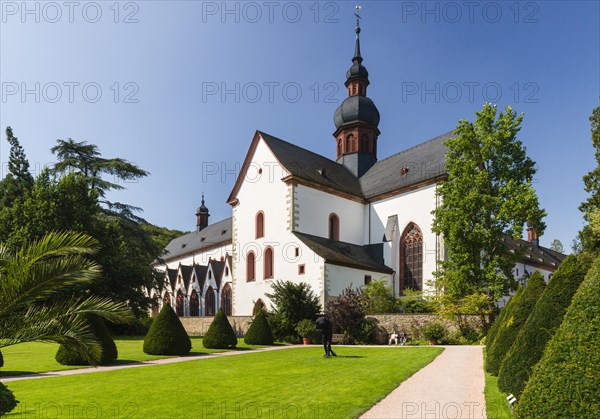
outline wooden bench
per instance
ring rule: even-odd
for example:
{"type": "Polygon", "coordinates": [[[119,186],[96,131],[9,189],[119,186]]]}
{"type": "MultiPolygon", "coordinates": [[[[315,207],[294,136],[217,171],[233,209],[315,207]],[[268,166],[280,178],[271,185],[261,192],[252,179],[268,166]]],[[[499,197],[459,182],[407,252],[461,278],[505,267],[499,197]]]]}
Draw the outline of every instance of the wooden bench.
{"type": "Polygon", "coordinates": [[[344,334],[333,334],[332,337],[332,343],[339,344],[343,343],[344,334]]]}

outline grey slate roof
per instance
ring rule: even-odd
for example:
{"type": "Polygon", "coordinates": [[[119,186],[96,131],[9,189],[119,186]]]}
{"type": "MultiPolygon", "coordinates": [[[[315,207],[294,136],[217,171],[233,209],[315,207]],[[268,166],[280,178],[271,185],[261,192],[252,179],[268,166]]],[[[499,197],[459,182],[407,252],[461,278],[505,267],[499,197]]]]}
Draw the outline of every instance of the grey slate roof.
{"type": "Polygon", "coordinates": [[[439,136],[377,162],[359,180],[343,166],[322,156],[280,139],[259,131],[260,134],[279,161],[293,176],[311,181],[367,200],[371,198],[445,174],[445,157],[447,149],[443,142],[454,135],[450,132],[439,136]],[[408,168],[406,175],[401,175],[401,168],[408,168]]]}
{"type": "Polygon", "coordinates": [[[185,288],[185,290],[187,290],[190,282],[191,280],[192,268],[193,270],[192,266],[188,265],[180,265],[181,271],[182,276],[185,288]]]}
{"type": "Polygon", "coordinates": [[[200,290],[200,294],[202,294],[203,287],[206,279],[207,269],[208,271],[208,266],[205,265],[195,264],[193,268],[194,268],[198,282],[198,283],[200,290]]]}
{"type": "Polygon", "coordinates": [[[454,135],[449,132],[384,159],[376,162],[359,180],[363,194],[367,199],[439,176],[445,174],[445,156],[448,148],[443,143],[454,135]],[[400,174],[403,167],[408,169],[405,175],[400,174]]]}
{"type": "Polygon", "coordinates": [[[199,232],[192,232],[176,238],[171,241],[167,246],[165,250],[165,254],[162,258],[166,261],[189,253],[196,252],[204,248],[224,243],[230,243],[232,240],[231,228],[232,230],[232,217],[208,226],[199,232]]]}
{"type": "Polygon", "coordinates": [[[392,274],[393,270],[376,259],[373,255],[369,246],[362,246],[350,243],[332,240],[321,237],[298,232],[292,232],[296,237],[328,263],[365,270],[387,273],[392,274]]]}
{"type": "Polygon", "coordinates": [[[259,131],[261,136],[279,161],[293,176],[318,183],[324,186],[330,187],[359,197],[363,196],[358,180],[343,166],[332,160],[280,139],[259,131]]]}
{"type": "Polygon", "coordinates": [[[562,262],[567,256],[542,246],[540,246],[525,240],[515,240],[509,237],[505,237],[503,240],[511,250],[516,251],[520,251],[524,250],[523,258],[518,262],[528,264],[539,264],[545,266],[550,270],[554,270],[558,268],[562,262]]]}
{"type": "Polygon", "coordinates": [[[224,270],[225,265],[225,261],[214,260],[212,260],[208,263],[210,263],[214,277],[214,279],[217,285],[217,289],[221,287],[220,286],[224,270]]]}

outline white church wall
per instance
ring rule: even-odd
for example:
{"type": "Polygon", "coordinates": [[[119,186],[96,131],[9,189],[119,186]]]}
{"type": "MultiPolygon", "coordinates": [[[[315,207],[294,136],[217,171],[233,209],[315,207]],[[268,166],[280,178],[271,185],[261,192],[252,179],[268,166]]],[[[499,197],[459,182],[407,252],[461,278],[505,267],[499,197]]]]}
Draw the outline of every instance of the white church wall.
{"type": "MultiPolygon", "coordinates": [[[[396,294],[399,290],[399,272],[400,268],[399,247],[400,238],[405,228],[412,222],[418,225],[422,232],[424,241],[423,256],[423,280],[424,292],[432,290],[427,286],[427,282],[434,279],[433,274],[436,270],[437,256],[440,246],[437,236],[431,231],[433,220],[432,212],[435,208],[436,199],[435,190],[435,185],[431,185],[379,201],[371,204],[370,219],[370,232],[367,224],[365,228],[365,237],[369,237],[370,244],[381,243],[384,235],[388,217],[398,215],[398,228],[393,237],[394,241],[384,245],[384,256],[386,265],[390,266],[396,273],[394,277],[394,287],[396,294]]],[[[368,205],[365,210],[368,211],[368,205]]]]}
{"type": "Polygon", "coordinates": [[[332,298],[341,295],[344,290],[349,287],[356,289],[365,285],[365,275],[371,275],[371,281],[384,281],[391,286],[391,275],[383,273],[353,269],[353,268],[325,263],[326,281],[326,291],[328,298],[332,298]]]}
{"type": "Polygon", "coordinates": [[[278,280],[290,280],[296,282],[308,282],[318,293],[319,285],[318,266],[320,257],[315,263],[314,253],[300,242],[289,230],[290,208],[294,186],[285,184],[281,179],[288,175],[262,140],[258,143],[250,164],[250,168],[245,180],[237,194],[238,203],[233,211],[234,235],[233,268],[234,284],[233,303],[234,315],[251,315],[256,301],[260,299],[270,308],[270,300],[264,295],[272,291],[271,282],[278,280]],[[264,252],[268,246],[273,249],[273,278],[264,279],[264,252]],[[247,255],[252,250],[256,256],[255,280],[248,282],[246,278],[246,265],[247,255]],[[256,214],[261,210],[264,214],[264,237],[256,239],[256,214]],[[305,264],[305,275],[298,275],[298,264],[305,264]],[[295,247],[300,248],[300,256],[295,258],[295,247]],[[262,168],[262,174],[257,172],[262,168]]]}
{"type": "Polygon", "coordinates": [[[365,224],[364,211],[364,205],[360,203],[315,189],[300,185],[296,186],[295,202],[298,214],[297,219],[298,231],[322,237],[328,237],[329,233],[329,217],[331,213],[335,213],[339,219],[339,226],[340,240],[356,244],[362,245],[364,240],[363,225],[365,224]]]}

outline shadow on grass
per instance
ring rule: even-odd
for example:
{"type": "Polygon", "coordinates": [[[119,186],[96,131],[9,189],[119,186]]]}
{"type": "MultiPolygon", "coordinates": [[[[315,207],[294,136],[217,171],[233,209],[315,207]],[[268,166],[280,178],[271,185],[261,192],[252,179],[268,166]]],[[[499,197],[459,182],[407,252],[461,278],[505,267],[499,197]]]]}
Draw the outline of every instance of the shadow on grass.
{"type": "Polygon", "coordinates": [[[35,372],[31,371],[15,371],[3,370],[0,374],[0,379],[5,378],[9,378],[13,376],[27,375],[30,374],[36,374],[35,372]]]}
{"type": "Polygon", "coordinates": [[[366,358],[366,356],[354,355],[339,355],[338,353],[337,358],[366,358]]]}

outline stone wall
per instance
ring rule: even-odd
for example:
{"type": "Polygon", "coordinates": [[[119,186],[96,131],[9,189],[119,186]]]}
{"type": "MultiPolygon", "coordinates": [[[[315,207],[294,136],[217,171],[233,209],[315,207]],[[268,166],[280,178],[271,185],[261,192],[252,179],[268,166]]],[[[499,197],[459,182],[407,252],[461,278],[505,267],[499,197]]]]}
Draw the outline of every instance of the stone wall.
{"type": "MultiPolygon", "coordinates": [[[[383,314],[367,315],[367,318],[372,318],[376,319],[379,326],[389,334],[395,330],[399,332],[403,331],[411,338],[415,335],[421,326],[433,322],[438,321],[445,325],[451,332],[456,330],[457,328],[456,324],[447,320],[440,320],[438,315],[432,314],[406,314],[395,313],[391,314],[383,314]]],[[[482,329],[480,318],[477,316],[466,316],[468,321],[475,329],[480,330],[482,329]]]]}
{"type": "MultiPolygon", "coordinates": [[[[193,336],[204,336],[208,329],[214,317],[179,317],[188,335],[193,336]]],[[[238,336],[244,336],[252,321],[252,316],[230,316],[228,319],[231,325],[238,336]]]]}

